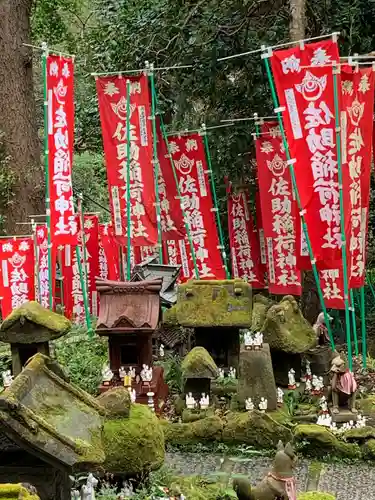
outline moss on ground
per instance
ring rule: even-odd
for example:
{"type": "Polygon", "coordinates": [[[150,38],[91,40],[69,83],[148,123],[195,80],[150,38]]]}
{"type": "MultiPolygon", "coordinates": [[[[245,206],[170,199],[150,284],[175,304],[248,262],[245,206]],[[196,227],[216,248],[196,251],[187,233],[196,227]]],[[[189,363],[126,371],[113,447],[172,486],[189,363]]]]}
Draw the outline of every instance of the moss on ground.
{"type": "Polygon", "coordinates": [[[185,379],[192,378],[208,378],[213,379],[217,377],[218,373],[218,369],[213,359],[206,349],[202,347],[195,347],[186,355],[182,362],[181,367],[183,376],[185,379]]]}
{"type": "Polygon", "coordinates": [[[362,457],[367,460],[371,460],[375,459],[375,439],[368,439],[361,447],[361,449],[362,457]]]}
{"type": "Polygon", "coordinates": [[[251,324],[252,300],[252,293],[251,286],[242,280],[225,280],[221,281],[217,280],[193,280],[178,286],[178,297],[176,306],[178,323],[187,327],[213,327],[218,326],[245,327],[250,328],[251,324]]]}
{"type": "Polygon", "coordinates": [[[106,418],[109,419],[118,419],[125,418],[129,416],[131,403],[131,398],[128,390],[124,387],[116,387],[107,391],[101,395],[97,399],[98,403],[102,405],[106,409],[107,413],[106,418]]]}
{"type": "Polygon", "coordinates": [[[0,499],[9,500],[39,500],[39,496],[29,493],[27,489],[20,484],[0,484],[0,499]]]}
{"type": "Polygon", "coordinates": [[[294,439],[299,445],[300,449],[310,455],[320,457],[329,454],[335,456],[342,457],[359,458],[361,454],[358,444],[354,444],[346,443],[339,439],[328,429],[316,424],[301,424],[296,426],[294,433],[294,439]]]}
{"type": "Polygon", "coordinates": [[[222,441],[223,421],[217,416],[212,416],[204,419],[189,423],[172,423],[161,420],[166,442],[173,445],[177,445],[201,442],[202,441],[222,441]]]}
{"type": "Polygon", "coordinates": [[[366,415],[375,418],[375,395],[369,395],[369,396],[365,398],[357,399],[356,404],[359,410],[366,415]]]}
{"type": "Polygon", "coordinates": [[[276,303],[268,298],[260,294],[256,294],[253,299],[253,304],[252,317],[251,330],[254,332],[261,331],[265,321],[267,312],[270,307],[276,303]]]}
{"type": "Polygon", "coordinates": [[[211,407],[206,410],[201,410],[195,411],[187,409],[184,409],[182,413],[182,422],[184,423],[188,423],[193,422],[204,419],[205,418],[214,416],[214,411],[211,407]]]}
{"type": "Polygon", "coordinates": [[[264,337],[264,342],[269,344],[271,349],[293,354],[297,354],[305,352],[316,345],[316,335],[310,323],[304,318],[296,301],[293,296],[284,296],[280,303],[269,308],[266,315],[266,319],[263,325],[262,330],[264,337]]]}
{"type": "Polygon", "coordinates": [[[375,439],[375,428],[373,427],[365,426],[367,427],[352,429],[346,432],[345,431],[344,437],[346,441],[348,441],[353,442],[351,441],[363,443],[365,441],[369,439],[375,439]]]}
{"type": "Polygon", "coordinates": [[[336,497],[328,493],[320,492],[306,492],[298,495],[297,500],[336,500],[336,497]]]}
{"type": "Polygon", "coordinates": [[[193,500],[215,500],[223,498],[236,498],[234,495],[234,491],[230,489],[227,485],[219,482],[214,482],[210,479],[198,476],[189,476],[185,477],[181,477],[175,478],[175,482],[169,486],[170,494],[176,497],[183,494],[185,498],[193,500]],[[227,496],[230,492],[232,496],[227,496]]]}
{"type": "Polygon", "coordinates": [[[129,418],[113,420],[107,420],[104,425],[102,436],[102,440],[106,456],[104,467],[108,472],[124,475],[134,475],[146,473],[151,470],[155,470],[161,467],[164,461],[165,450],[163,429],[158,419],[150,410],[146,405],[136,404],[131,405],[129,418]]]}

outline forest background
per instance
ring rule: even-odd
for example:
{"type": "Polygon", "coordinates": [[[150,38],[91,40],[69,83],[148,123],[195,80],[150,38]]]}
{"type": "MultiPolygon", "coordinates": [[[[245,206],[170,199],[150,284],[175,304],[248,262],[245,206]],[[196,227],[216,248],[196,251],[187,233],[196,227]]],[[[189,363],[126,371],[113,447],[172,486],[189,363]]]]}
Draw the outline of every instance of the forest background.
{"type": "MultiPolygon", "coordinates": [[[[94,78],[89,73],[143,68],[146,60],[158,66],[193,64],[194,68],[156,72],[156,84],[164,120],[172,130],[199,128],[201,124],[216,125],[223,119],[246,117],[256,112],[263,116],[273,114],[268,83],[259,55],[247,56],[220,62],[218,58],[259,48],[262,43],[268,45],[339,31],[341,55],[370,53],[375,47],[375,0],[52,0],[0,0],[0,234],[23,234],[26,228],[17,223],[28,221],[28,215],[45,212],[44,172],[42,155],[43,121],[43,106],[41,53],[22,45],[47,43],[50,47],[76,55],[75,88],[76,113],[75,148],[73,179],[75,193],[83,192],[86,211],[98,211],[98,206],[90,202],[88,197],[108,208],[106,176],[94,78]]],[[[244,121],[241,125],[219,129],[210,134],[209,139],[223,225],[226,229],[225,175],[235,183],[246,181],[255,190],[254,150],[252,137],[253,125],[244,121]]],[[[319,308],[312,277],[305,272],[302,306],[306,316],[312,321],[319,308]]],[[[370,277],[375,259],[374,223],[375,219],[374,175],[372,175],[368,248],[368,271],[370,277]]],[[[368,287],[366,296],[369,327],[375,317],[375,296],[368,287]]],[[[103,218],[108,218],[107,211],[102,211],[103,218]]]]}

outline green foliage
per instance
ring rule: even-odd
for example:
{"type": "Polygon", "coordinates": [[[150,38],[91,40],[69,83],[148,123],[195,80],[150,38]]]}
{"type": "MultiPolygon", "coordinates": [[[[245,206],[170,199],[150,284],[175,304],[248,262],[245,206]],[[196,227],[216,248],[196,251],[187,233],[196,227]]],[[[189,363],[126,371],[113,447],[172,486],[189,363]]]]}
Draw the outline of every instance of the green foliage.
{"type": "Polygon", "coordinates": [[[102,369],[104,364],[108,362],[108,349],[106,341],[98,336],[92,339],[86,338],[82,338],[82,335],[87,334],[86,329],[74,329],[70,335],[55,343],[55,354],[58,362],[66,368],[72,382],[93,395],[98,394],[98,388],[102,380],[102,369]],[[78,336],[77,341],[71,341],[69,337],[73,337],[78,336]]]}
{"type": "Polygon", "coordinates": [[[180,394],[183,392],[184,384],[184,378],[182,373],[181,364],[181,358],[177,354],[167,353],[163,361],[159,361],[155,364],[164,367],[164,379],[168,386],[171,393],[174,394],[180,394]]]}

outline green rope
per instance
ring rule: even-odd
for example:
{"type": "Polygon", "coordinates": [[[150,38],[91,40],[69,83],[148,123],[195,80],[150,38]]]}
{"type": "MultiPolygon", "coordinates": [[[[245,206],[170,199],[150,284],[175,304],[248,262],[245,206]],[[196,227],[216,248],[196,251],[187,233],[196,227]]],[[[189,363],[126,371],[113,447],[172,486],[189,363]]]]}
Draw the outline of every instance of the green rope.
{"type": "Polygon", "coordinates": [[[130,167],[131,163],[130,132],[130,104],[131,88],[131,84],[130,80],[127,80],[126,85],[126,108],[127,112],[126,117],[126,126],[127,148],[127,180],[126,189],[127,211],[127,276],[127,280],[130,281],[131,275],[131,209],[130,186],[130,167]]]}

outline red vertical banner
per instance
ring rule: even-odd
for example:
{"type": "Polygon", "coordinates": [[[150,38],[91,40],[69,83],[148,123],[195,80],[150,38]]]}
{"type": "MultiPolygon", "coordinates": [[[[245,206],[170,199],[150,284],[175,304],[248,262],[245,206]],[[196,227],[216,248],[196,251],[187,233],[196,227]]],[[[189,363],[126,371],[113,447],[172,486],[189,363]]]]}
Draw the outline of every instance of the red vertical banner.
{"type": "Polygon", "coordinates": [[[120,281],[120,270],[119,266],[120,252],[120,248],[117,243],[113,233],[113,227],[109,224],[99,224],[99,277],[106,280],[120,281]]]}
{"type": "Polygon", "coordinates": [[[0,240],[0,253],[1,269],[0,292],[1,310],[3,319],[11,313],[13,309],[17,308],[28,301],[34,300],[35,295],[34,266],[34,243],[31,237],[23,238],[12,238],[0,240]]]}
{"type": "Polygon", "coordinates": [[[267,257],[265,240],[263,222],[262,217],[260,197],[259,188],[259,182],[258,184],[258,188],[256,192],[255,198],[256,208],[256,226],[258,234],[258,238],[260,250],[260,260],[262,268],[264,273],[267,273],[267,257]]]}
{"type": "Polygon", "coordinates": [[[230,186],[228,191],[228,222],[231,254],[232,270],[232,274],[234,278],[241,278],[248,282],[254,288],[264,288],[264,277],[261,267],[260,250],[257,231],[254,228],[251,214],[248,206],[249,198],[248,190],[243,188],[234,193],[230,186]]]}
{"type": "MultiPolygon", "coordinates": [[[[48,260],[48,236],[46,224],[40,224],[36,226],[36,244],[37,250],[38,272],[38,287],[41,287],[38,291],[39,296],[38,299],[43,307],[49,309],[49,300],[50,294],[48,260]]],[[[56,258],[55,245],[52,244],[51,253],[52,268],[51,272],[52,288],[52,296],[55,297],[56,264],[56,258]]]]}
{"type": "Polygon", "coordinates": [[[74,64],[72,59],[59,56],[50,55],[47,59],[47,84],[48,106],[48,162],[51,223],[51,239],[56,245],[77,244],[77,226],[74,214],[72,180],[72,166],[74,139],[74,64]]]}
{"type": "Polygon", "coordinates": [[[262,134],[256,140],[256,154],[258,169],[258,176],[262,221],[266,245],[267,257],[268,283],[270,293],[281,294],[301,295],[302,291],[301,282],[301,274],[297,266],[296,249],[296,221],[297,215],[296,204],[294,199],[291,178],[281,138],[280,130],[276,122],[268,122],[263,124],[261,130],[262,134]]]}
{"type": "MultiPolygon", "coordinates": [[[[98,277],[100,272],[99,259],[99,221],[97,215],[84,214],[84,228],[86,248],[86,256],[87,260],[86,264],[87,272],[87,290],[91,315],[98,317],[98,304],[99,297],[96,288],[96,277],[98,277]]],[[[81,254],[83,258],[83,252],[81,249],[81,254]]]]}
{"type": "MultiPolygon", "coordinates": [[[[201,279],[226,279],[225,270],[223,264],[216,224],[206,160],[204,146],[202,138],[198,133],[181,136],[174,136],[169,139],[169,146],[173,159],[178,179],[182,205],[186,216],[186,220],[193,243],[198,272],[201,279]]],[[[194,268],[191,256],[186,256],[187,261],[182,262],[182,267],[189,268],[191,277],[194,277],[194,268]]]]}
{"type": "MultiPolygon", "coordinates": [[[[294,163],[295,176],[315,260],[320,269],[336,268],[342,259],[341,252],[342,240],[341,236],[339,191],[337,153],[335,134],[334,82],[332,62],[340,63],[337,44],[332,39],[274,52],[270,57],[280,105],[285,108],[283,116],[290,153],[294,163]]],[[[337,76],[338,85],[340,85],[340,75],[337,76]]]]}
{"type": "Polygon", "coordinates": [[[343,163],[348,165],[347,183],[344,187],[345,191],[349,193],[351,210],[349,214],[349,233],[347,238],[350,255],[350,288],[358,288],[364,285],[365,275],[365,264],[368,220],[370,188],[370,181],[373,114],[374,102],[374,85],[375,81],[373,68],[353,68],[349,66],[344,66],[341,71],[342,106],[341,113],[341,124],[343,163]]]}
{"type": "Polygon", "coordinates": [[[130,168],[131,228],[131,238],[132,246],[148,246],[157,244],[157,232],[155,202],[155,192],[153,168],[153,142],[150,117],[151,113],[148,80],[146,75],[130,77],[112,76],[96,79],[100,115],[101,119],[103,140],[114,233],[115,237],[124,245],[126,241],[127,221],[127,132],[126,128],[127,118],[127,80],[130,80],[130,153],[131,157],[130,168]]]}

